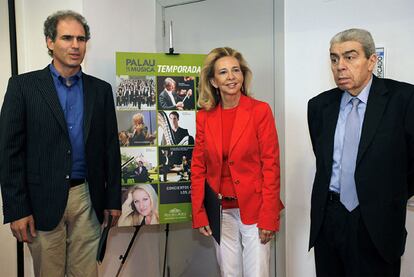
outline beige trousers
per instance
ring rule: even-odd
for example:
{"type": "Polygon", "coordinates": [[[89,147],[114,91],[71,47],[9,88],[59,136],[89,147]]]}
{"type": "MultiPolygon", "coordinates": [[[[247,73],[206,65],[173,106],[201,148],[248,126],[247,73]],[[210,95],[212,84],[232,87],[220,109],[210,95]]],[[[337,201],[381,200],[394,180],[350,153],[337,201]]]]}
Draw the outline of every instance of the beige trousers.
{"type": "Polygon", "coordinates": [[[97,277],[97,269],[96,256],[100,234],[100,225],[93,209],[87,184],[82,184],[70,189],[67,206],[62,219],[56,228],[51,231],[37,231],[37,237],[33,239],[33,242],[28,244],[33,259],[35,277],[97,277]]]}

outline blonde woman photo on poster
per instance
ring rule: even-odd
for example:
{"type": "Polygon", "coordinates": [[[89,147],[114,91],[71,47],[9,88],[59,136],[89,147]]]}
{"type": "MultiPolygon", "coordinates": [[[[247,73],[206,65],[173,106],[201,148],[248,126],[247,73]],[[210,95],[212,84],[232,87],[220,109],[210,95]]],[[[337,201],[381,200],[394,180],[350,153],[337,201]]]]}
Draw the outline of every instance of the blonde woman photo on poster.
{"type": "Polygon", "coordinates": [[[118,222],[118,226],[131,226],[144,225],[157,224],[159,223],[158,206],[158,197],[156,192],[153,186],[149,184],[143,184],[141,185],[136,185],[127,190],[126,195],[126,199],[123,203],[122,208],[122,214],[118,222]]]}

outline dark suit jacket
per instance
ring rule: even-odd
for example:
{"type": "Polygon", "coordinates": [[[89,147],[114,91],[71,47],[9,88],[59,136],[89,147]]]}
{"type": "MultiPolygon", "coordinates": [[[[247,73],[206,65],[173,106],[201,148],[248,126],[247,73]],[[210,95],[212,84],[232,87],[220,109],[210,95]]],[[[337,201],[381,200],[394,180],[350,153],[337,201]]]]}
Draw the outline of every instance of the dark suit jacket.
{"type": "MultiPolygon", "coordinates": [[[[158,101],[159,103],[159,109],[166,110],[174,110],[178,109],[176,107],[171,100],[166,90],[164,90],[160,93],[158,101]]],[[[176,92],[173,92],[172,94],[176,103],[180,101],[181,101],[178,97],[176,92]]]]}
{"type": "MultiPolygon", "coordinates": [[[[36,229],[44,231],[52,230],[60,221],[66,207],[69,189],[69,180],[71,172],[71,145],[64,116],[48,66],[44,69],[16,76],[10,78],[0,117],[0,180],[2,192],[4,209],[4,222],[7,223],[32,214],[35,220],[36,229]]],[[[117,131],[117,124],[111,87],[108,83],[83,73],[84,103],[84,132],[85,156],[87,167],[87,178],[92,203],[98,219],[102,222],[104,209],[121,209],[120,164],[120,155],[117,131]]]]}
{"type": "MultiPolygon", "coordinates": [[[[355,178],[361,216],[374,244],[382,256],[390,262],[400,258],[404,251],[406,236],[405,224],[407,199],[414,194],[414,86],[409,84],[387,79],[379,79],[374,76],[367,104],[356,163],[355,178]]],[[[311,215],[310,248],[314,246],[324,218],[324,211],[326,204],[332,169],[334,138],[341,98],[343,91],[337,88],[322,93],[309,101],[308,106],[308,119],[309,129],[316,160],[316,173],[313,186],[311,205],[311,215]]]]}
{"type": "Polygon", "coordinates": [[[191,136],[189,134],[188,130],[180,127],[179,126],[176,132],[172,131],[173,135],[174,135],[174,139],[177,145],[178,144],[186,137],[189,137],[188,140],[188,145],[193,145],[194,143],[194,138],[191,136]]]}
{"type": "Polygon", "coordinates": [[[139,173],[139,167],[136,168],[134,172],[135,174],[134,178],[135,182],[148,182],[149,180],[148,176],[149,177],[147,168],[144,166],[142,166],[141,173],[139,173]]]}

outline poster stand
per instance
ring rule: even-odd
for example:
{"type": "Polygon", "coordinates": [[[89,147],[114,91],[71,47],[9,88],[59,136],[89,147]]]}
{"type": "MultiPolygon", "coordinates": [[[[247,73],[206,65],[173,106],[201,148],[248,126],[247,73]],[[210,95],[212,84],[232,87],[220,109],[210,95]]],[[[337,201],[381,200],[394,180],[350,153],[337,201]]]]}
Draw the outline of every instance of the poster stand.
{"type": "Polygon", "coordinates": [[[133,235],[129,243],[125,253],[122,256],[121,254],[119,258],[121,261],[121,263],[117,272],[116,277],[120,276],[121,271],[124,264],[127,258],[131,248],[132,248],[132,246],[138,233],[138,232],[142,226],[142,224],[140,225],[135,226],[135,230],[133,235]]]}
{"type": "Polygon", "coordinates": [[[179,53],[174,53],[173,42],[173,21],[170,21],[169,30],[169,52],[165,54],[170,55],[179,55],[179,53]]]}
{"type": "MultiPolygon", "coordinates": [[[[135,230],[133,235],[124,254],[119,256],[120,261],[121,259],[121,263],[115,276],[119,277],[122,270],[122,268],[127,258],[135,240],[138,233],[143,224],[135,226],[135,230]]],[[[166,225],[165,233],[166,237],[165,242],[164,256],[163,267],[163,271],[162,276],[165,277],[166,270],[167,268],[167,277],[170,277],[170,268],[168,264],[168,242],[169,228],[170,224],[168,222],[166,225]]]]}
{"type": "MultiPolygon", "coordinates": [[[[164,253],[163,270],[162,277],[166,277],[165,272],[166,274],[166,267],[167,269],[167,277],[170,277],[170,268],[168,264],[168,243],[169,227],[169,223],[166,224],[165,235],[165,246],[164,253]]],[[[179,55],[179,53],[174,53],[173,42],[173,23],[174,22],[170,21],[170,27],[169,48],[169,52],[165,54],[168,55],[179,55]]]]}
{"type": "Polygon", "coordinates": [[[164,258],[163,265],[163,270],[162,277],[166,277],[165,274],[166,267],[167,269],[167,277],[170,277],[170,268],[168,264],[168,243],[169,227],[169,223],[166,224],[165,235],[166,235],[165,240],[164,258]]]}

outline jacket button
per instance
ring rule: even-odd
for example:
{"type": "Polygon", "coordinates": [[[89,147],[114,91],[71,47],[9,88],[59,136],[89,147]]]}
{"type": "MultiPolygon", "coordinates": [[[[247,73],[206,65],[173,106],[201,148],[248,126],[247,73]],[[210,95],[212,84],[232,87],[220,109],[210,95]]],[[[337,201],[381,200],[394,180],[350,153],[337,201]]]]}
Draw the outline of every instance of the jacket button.
{"type": "Polygon", "coordinates": [[[71,155],[69,154],[71,154],[71,150],[69,150],[71,149],[67,150],[67,154],[71,155]]]}
{"type": "Polygon", "coordinates": [[[236,185],[240,183],[240,181],[239,180],[235,180],[235,182],[234,182],[236,185]]]}
{"type": "Polygon", "coordinates": [[[229,162],[230,167],[231,166],[234,165],[234,161],[232,160],[230,161],[229,162]]]}
{"type": "Polygon", "coordinates": [[[68,176],[67,174],[65,177],[66,180],[69,180],[70,178],[69,174],[68,176]]]}

